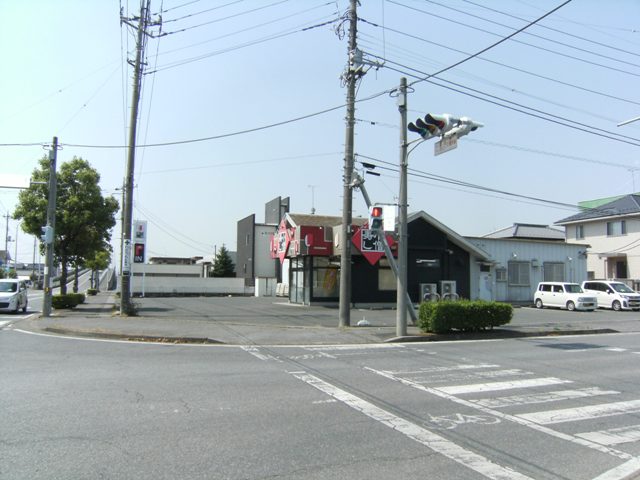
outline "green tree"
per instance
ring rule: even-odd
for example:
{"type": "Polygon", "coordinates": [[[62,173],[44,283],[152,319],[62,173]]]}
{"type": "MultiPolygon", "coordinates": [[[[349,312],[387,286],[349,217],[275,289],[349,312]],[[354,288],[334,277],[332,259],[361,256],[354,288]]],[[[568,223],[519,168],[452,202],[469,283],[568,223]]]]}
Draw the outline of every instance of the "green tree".
{"type": "Polygon", "coordinates": [[[85,262],[85,266],[91,270],[91,288],[98,290],[99,288],[99,280],[98,275],[100,270],[104,270],[108,268],[111,258],[110,252],[108,250],[96,251],[92,258],[87,259],[85,262]]]}
{"type": "MultiPolygon", "coordinates": [[[[60,284],[61,293],[65,294],[68,275],[68,266],[73,265],[80,265],[101,250],[110,250],[111,229],[115,224],[115,215],[119,207],[117,200],[111,197],[103,197],[99,185],[100,175],[85,159],[75,157],[70,161],[62,164],[57,174],[57,191],[54,254],[55,259],[61,266],[60,284]]],[[[34,169],[31,182],[43,182],[20,192],[18,205],[13,215],[14,219],[22,219],[22,228],[26,233],[39,236],[41,232],[41,227],[46,224],[48,196],[49,160],[45,155],[39,162],[39,168],[34,169]]]]}
{"type": "Polygon", "coordinates": [[[219,249],[214,262],[213,271],[213,277],[235,277],[236,275],[234,270],[235,268],[228,251],[224,245],[219,249]]]}

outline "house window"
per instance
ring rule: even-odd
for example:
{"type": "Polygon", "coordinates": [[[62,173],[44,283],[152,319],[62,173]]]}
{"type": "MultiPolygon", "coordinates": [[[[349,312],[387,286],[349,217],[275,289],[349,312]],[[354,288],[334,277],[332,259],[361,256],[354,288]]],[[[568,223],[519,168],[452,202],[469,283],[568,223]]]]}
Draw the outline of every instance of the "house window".
{"type": "Polygon", "coordinates": [[[507,280],[507,269],[503,267],[499,268],[496,268],[495,273],[497,282],[506,282],[507,280]]]}
{"type": "Polygon", "coordinates": [[[509,286],[530,286],[530,262],[522,262],[512,261],[508,263],[508,278],[509,286]]]}
{"type": "Polygon", "coordinates": [[[543,262],[544,276],[544,281],[549,282],[560,282],[564,281],[565,264],[560,262],[543,262]]]}
{"type": "Polygon", "coordinates": [[[575,228],[575,238],[578,240],[584,239],[584,225],[577,225],[575,228]]]}
{"type": "Polygon", "coordinates": [[[606,226],[607,230],[607,236],[618,236],[627,234],[626,227],[626,221],[622,220],[620,221],[615,221],[607,222],[606,226]]]}

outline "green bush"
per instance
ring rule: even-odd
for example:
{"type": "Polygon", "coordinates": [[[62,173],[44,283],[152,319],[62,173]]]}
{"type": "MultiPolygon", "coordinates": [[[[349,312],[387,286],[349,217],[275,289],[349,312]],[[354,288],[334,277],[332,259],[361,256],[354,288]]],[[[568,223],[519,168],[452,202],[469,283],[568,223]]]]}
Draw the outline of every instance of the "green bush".
{"type": "Polygon", "coordinates": [[[55,309],[70,309],[85,301],[85,295],[80,293],[70,293],[64,295],[60,294],[52,296],[52,307],[55,309]]]}
{"type": "Polygon", "coordinates": [[[85,294],[81,293],[68,293],[70,294],[66,294],[71,297],[73,302],[75,302],[75,306],[79,304],[81,304],[85,302],[86,298],[85,294]]]}
{"type": "Polygon", "coordinates": [[[513,307],[509,304],[497,302],[461,300],[457,301],[423,302],[420,306],[419,313],[419,327],[423,332],[444,333],[455,331],[469,332],[490,329],[496,326],[507,324],[511,321],[513,314],[513,307]]]}
{"type": "Polygon", "coordinates": [[[89,288],[88,290],[87,288],[86,294],[89,296],[93,296],[97,295],[98,291],[97,289],[89,288]]]}

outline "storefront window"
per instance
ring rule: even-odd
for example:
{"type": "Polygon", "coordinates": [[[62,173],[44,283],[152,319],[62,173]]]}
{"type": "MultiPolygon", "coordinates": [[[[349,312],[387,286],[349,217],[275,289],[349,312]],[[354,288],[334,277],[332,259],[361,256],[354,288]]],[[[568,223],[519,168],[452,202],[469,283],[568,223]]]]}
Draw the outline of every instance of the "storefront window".
{"type": "Polygon", "coordinates": [[[312,284],[313,298],[335,298],[339,296],[339,270],[336,265],[332,265],[329,258],[324,257],[315,257],[313,261],[312,284]]]}

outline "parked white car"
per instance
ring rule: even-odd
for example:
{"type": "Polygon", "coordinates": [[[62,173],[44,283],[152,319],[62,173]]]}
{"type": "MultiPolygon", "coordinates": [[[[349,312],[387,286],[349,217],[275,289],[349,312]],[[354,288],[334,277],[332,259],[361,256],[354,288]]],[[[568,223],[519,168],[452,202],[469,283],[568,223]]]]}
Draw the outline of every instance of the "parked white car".
{"type": "Polygon", "coordinates": [[[17,313],[21,308],[26,314],[28,303],[28,290],[25,281],[16,279],[0,279],[0,309],[17,313]]]}
{"type": "Polygon", "coordinates": [[[583,310],[594,311],[598,306],[597,297],[590,293],[585,293],[579,284],[575,283],[561,282],[540,282],[534,294],[534,303],[537,308],[550,307],[565,308],[570,311],[577,310],[583,310]]]}
{"type": "Polygon", "coordinates": [[[602,308],[610,308],[616,311],[625,310],[640,310],[640,295],[624,283],[615,281],[597,280],[587,281],[582,283],[582,288],[587,292],[596,296],[598,301],[598,306],[602,308]]]}

